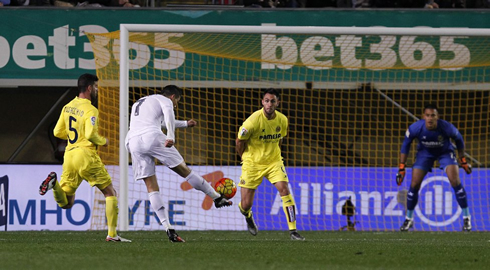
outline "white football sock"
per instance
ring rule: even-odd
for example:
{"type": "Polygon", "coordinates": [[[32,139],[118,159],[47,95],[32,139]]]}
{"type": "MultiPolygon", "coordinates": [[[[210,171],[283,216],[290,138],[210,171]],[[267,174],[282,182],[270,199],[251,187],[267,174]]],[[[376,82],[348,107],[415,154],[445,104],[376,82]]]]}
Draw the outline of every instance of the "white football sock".
{"type": "Polygon", "coordinates": [[[220,194],[216,192],[212,186],[203,178],[197,174],[192,171],[191,172],[185,179],[191,186],[197,190],[201,191],[212,198],[213,200],[220,197],[220,194]]]}
{"type": "Polygon", "coordinates": [[[156,192],[151,192],[148,194],[151,205],[153,210],[157,215],[161,223],[164,227],[165,231],[172,228],[168,220],[167,213],[167,211],[164,206],[162,198],[160,196],[160,192],[158,191],[154,191],[156,192]]]}

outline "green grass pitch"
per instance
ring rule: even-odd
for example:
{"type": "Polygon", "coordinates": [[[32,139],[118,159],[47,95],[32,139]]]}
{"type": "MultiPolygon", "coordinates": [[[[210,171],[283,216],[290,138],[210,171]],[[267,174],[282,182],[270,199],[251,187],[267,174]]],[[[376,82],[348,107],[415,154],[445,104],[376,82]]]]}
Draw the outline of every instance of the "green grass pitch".
{"type": "Polygon", "coordinates": [[[122,236],[132,240],[132,243],[119,243],[105,242],[105,231],[86,231],[82,232],[64,231],[24,231],[20,232],[0,232],[0,269],[172,269],[281,269],[417,269],[490,269],[490,232],[472,232],[468,233],[456,232],[349,232],[345,231],[301,232],[307,239],[303,242],[291,241],[285,231],[262,231],[255,237],[244,231],[235,232],[223,231],[180,231],[180,235],[188,242],[184,243],[169,243],[164,231],[137,231],[121,232],[122,236]]]}

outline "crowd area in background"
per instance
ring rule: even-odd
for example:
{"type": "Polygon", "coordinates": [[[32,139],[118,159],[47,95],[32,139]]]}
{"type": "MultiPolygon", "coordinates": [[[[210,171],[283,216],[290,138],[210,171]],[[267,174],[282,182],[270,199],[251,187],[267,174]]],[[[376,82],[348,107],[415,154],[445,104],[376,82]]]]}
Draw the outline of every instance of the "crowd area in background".
{"type": "Polygon", "coordinates": [[[328,7],[347,8],[432,8],[490,8],[490,0],[237,0],[244,6],[269,7],[290,7],[297,8],[295,7],[314,8],[328,7]]]}
{"type": "Polygon", "coordinates": [[[162,7],[180,5],[235,5],[244,7],[263,8],[424,8],[428,9],[447,8],[490,8],[490,0],[200,0],[108,0],[0,0],[0,6],[47,6],[70,7],[146,7],[153,6],[162,7]]]}
{"type": "Polygon", "coordinates": [[[46,6],[69,7],[140,7],[139,0],[87,0],[89,1],[83,0],[0,0],[0,7],[3,6],[46,6]]]}

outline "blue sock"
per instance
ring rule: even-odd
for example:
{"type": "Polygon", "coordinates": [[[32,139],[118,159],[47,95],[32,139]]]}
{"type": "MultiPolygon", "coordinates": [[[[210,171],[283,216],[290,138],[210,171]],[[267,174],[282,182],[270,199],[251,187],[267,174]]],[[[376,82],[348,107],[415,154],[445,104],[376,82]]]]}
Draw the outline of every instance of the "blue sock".
{"type": "Polygon", "coordinates": [[[462,209],[463,217],[469,217],[470,216],[469,212],[469,208],[464,208],[462,209]]]}
{"type": "Polygon", "coordinates": [[[413,219],[413,216],[414,210],[407,210],[406,214],[406,218],[413,219]]]}
{"type": "MultiPolygon", "coordinates": [[[[467,199],[467,195],[465,190],[462,185],[461,183],[459,186],[453,187],[457,201],[459,205],[462,209],[466,209],[467,213],[469,214],[467,199]]],[[[466,216],[465,214],[464,216],[466,216]]]]}
{"type": "Polygon", "coordinates": [[[413,213],[416,206],[418,202],[418,189],[417,189],[410,187],[410,188],[407,194],[407,212],[406,214],[407,218],[413,218],[413,213]]]}

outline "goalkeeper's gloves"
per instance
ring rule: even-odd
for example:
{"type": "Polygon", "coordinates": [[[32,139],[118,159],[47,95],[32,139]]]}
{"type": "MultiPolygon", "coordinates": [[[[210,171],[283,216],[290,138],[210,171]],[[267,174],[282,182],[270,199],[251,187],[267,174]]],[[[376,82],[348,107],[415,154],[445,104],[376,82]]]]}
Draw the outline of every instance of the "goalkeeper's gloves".
{"type": "Polygon", "coordinates": [[[399,187],[403,182],[405,175],[406,171],[405,170],[405,165],[404,163],[400,163],[398,172],[396,176],[396,182],[399,187]]]}
{"type": "Polygon", "coordinates": [[[465,157],[462,157],[459,159],[460,165],[464,170],[467,174],[471,174],[472,170],[472,168],[470,164],[468,164],[465,157]]]}

